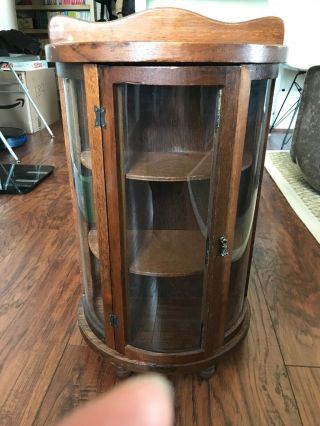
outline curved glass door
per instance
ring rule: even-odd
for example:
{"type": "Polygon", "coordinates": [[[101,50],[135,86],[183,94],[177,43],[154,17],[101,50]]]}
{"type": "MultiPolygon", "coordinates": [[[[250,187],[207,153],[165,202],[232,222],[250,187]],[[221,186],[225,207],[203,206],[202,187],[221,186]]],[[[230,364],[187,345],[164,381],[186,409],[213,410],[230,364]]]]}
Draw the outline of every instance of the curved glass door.
{"type": "Polygon", "coordinates": [[[242,163],[238,201],[232,262],[230,275],[229,298],[229,303],[226,330],[233,326],[237,321],[240,315],[244,305],[248,274],[249,262],[254,214],[256,205],[260,175],[261,175],[262,160],[265,137],[267,126],[266,121],[270,95],[271,80],[252,80],[251,86],[245,140],[242,163]]]}
{"type": "Polygon", "coordinates": [[[126,342],[135,347],[155,352],[180,352],[196,350],[201,347],[205,300],[206,264],[206,251],[211,189],[215,139],[218,131],[221,90],[220,86],[177,86],[130,84],[119,84],[115,86],[116,131],[122,193],[121,201],[123,214],[122,227],[124,259],[126,304],[126,342]]]}
{"type": "Polygon", "coordinates": [[[84,82],[81,68],[77,67],[73,67],[82,78],[62,78],[66,117],[66,127],[65,131],[68,136],[72,176],[75,195],[78,231],[80,239],[80,245],[82,278],[84,294],[83,303],[86,317],[95,333],[100,337],[104,337],[104,315],[101,291],[100,266],[97,237],[96,224],[96,218],[93,191],[91,156],[88,134],[88,129],[86,111],[86,100],[84,82]]]}

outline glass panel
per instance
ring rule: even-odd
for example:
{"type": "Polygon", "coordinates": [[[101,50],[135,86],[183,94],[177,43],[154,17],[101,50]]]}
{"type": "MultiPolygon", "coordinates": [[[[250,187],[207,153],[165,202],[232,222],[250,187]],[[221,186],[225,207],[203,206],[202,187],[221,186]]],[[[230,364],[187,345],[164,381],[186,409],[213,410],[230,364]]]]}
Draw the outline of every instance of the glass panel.
{"type": "Polygon", "coordinates": [[[262,164],[263,147],[265,135],[267,114],[270,92],[270,81],[266,80],[257,80],[251,82],[251,88],[246,132],[241,174],[236,223],[230,281],[228,319],[226,329],[230,328],[236,322],[240,315],[243,307],[246,289],[246,281],[248,269],[248,258],[250,253],[251,234],[256,203],[258,187],[262,164]]]}
{"type": "Polygon", "coordinates": [[[124,234],[125,238],[125,277],[127,301],[127,343],[137,347],[156,352],[177,352],[199,349],[201,345],[205,287],[205,258],[210,187],[212,178],[212,167],[213,151],[221,93],[220,87],[210,86],[158,86],[131,84],[121,84],[116,87],[119,144],[120,148],[124,234]]]}
{"type": "Polygon", "coordinates": [[[67,78],[63,80],[64,84],[65,97],[67,121],[73,176],[73,181],[76,194],[78,221],[79,226],[82,272],[82,279],[84,288],[85,298],[84,308],[87,319],[92,327],[100,337],[104,335],[103,326],[103,310],[101,292],[99,255],[98,251],[95,212],[92,188],[92,180],[90,146],[88,141],[86,111],[85,93],[83,80],[79,80],[67,78]]]}

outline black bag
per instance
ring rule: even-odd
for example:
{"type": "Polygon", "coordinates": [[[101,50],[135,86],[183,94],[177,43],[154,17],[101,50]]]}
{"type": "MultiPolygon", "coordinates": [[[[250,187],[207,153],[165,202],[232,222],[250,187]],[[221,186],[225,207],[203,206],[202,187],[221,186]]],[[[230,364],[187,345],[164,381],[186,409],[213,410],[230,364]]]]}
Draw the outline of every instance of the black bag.
{"type": "Polygon", "coordinates": [[[20,31],[11,29],[7,31],[0,31],[0,49],[2,57],[7,55],[5,54],[14,53],[22,53],[36,55],[40,54],[41,47],[40,43],[29,36],[20,31]]]}

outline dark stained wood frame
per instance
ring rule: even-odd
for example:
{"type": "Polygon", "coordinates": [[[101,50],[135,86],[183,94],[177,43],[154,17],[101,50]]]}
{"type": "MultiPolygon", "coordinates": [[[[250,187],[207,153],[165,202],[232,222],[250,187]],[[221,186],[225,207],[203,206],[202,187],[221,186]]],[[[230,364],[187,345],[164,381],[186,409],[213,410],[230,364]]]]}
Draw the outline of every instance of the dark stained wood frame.
{"type": "Polygon", "coordinates": [[[282,44],[284,35],[283,21],[277,17],[265,17],[238,23],[227,23],[211,19],[202,15],[187,10],[169,7],[171,8],[153,8],[127,17],[121,20],[104,23],[93,23],[65,17],[56,17],[51,20],[49,26],[50,40],[52,44],[94,42],[96,43],[108,41],[117,42],[157,41],[176,42],[194,42],[227,44],[231,42],[241,44],[247,43],[258,44],[282,44]]]}
{"type": "Polygon", "coordinates": [[[242,156],[251,79],[250,75],[255,73],[247,67],[228,66],[204,67],[121,67],[107,66],[101,68],[100,87],[102,95],[102,103],[107,108],[107,130],[103,134],[105,169],[109,171],[106,180],[106,185],[110,239],[110,254],[114,299],[115,297],[114,310],[118,317],[118,326],[115,333],[116,350],[123,354],[143,361],[154,362],[160,359],[162,363],[182,362],[206,357],[223,344],[224,334],[225,302],[228,298],[228,290],[232,253],[232,248],[228,257],[223,258],[219,254],[218,238],[223,235],[228,237],[230,249],[233,245],[238,190],[240,177],[242,156]],[[146,351],[127,345],[125,336],[126,324],[126,311],[124,253],[124,244],[123,226],[124,216],[122,202],[122,186],[120,174],[120,155],[114,122],[115,116],[114,84],[129,83],[163,85],[214,85],[223,87],[222,106],[222,120],[220,130],[219,145],[215,147],[217,168],[212,187],[218,189],[209,197],[214,199],[213,205],[219,206],[219,214],[214,214],[210,228],[214,233],[210,243],[210,252],[207,277],[207,296],[204,303],[208,307],[204,313],[205,335],[211,337],[203,340],[206,346],[194,351],[164,354],[146,351]],[[213,272],[218,270],[223,278],[219,284],[213,285],[213,272]],[[231,158],[233,162],[230,168],[223,167],[231,158]]]}
{"type": "Polygon", "coordinates": [[[107,41],[99,44],[93,43],[80,43],[79,45],[69,44],[62,44],[58,46],[50,45],[46,45],[46,57],[49,62],[74,62],[89,63],[93,62],[100,63],[133,63],[137,64],[148,63],[169,63],[173,64],[178,63],[201,63],[205,64],[220,63],[279,63],[285,61],[286,53],[286,48],[282,46],[270,46],[247,44],[242,45],[238,44],[228,44],[226,45],[191,42],[187,43],[149,42],[109,42],[107,41]]]}
{"type": "MultiPolygon", "coordinates": [[[[65,93],[63,81],[64,76],[63,71],[64,66],[60,66],[61,75],[59,75],[58,82],[59,91],[62,110],[62,118],[64,138],[68,169],[69,178],[69,182],[71,193],[73,210],[73,214],[75,221],[76,225],[78,246],[81,251],[81,239],[79,230],[82,228],[82,219],[81,219],[78,207],[77,196],[75,189],[73,178],[73,174],[70,148],[71,144],[69,140],[69,135],[67,119],[66,112],[65,93]]],[[[82,284],[84,285],[86,275],[91,273],[91,271],[87,271],[80,258],[80,271],[82,279],[82,284]]],[[[74,71],[74,66],[72,72],[73,76],[76,74],[76,79],[83,81],[83,73],[76,69],[76,73],[74,71]]],[[[100,332],[96,323],[97,319],[91,317],[90,320],[97,333],[100,332]]],[[[92,293],[93,289],[89,289],[91,290],[88,296],[93,297],[92,293]]],[[[86,302],[84,299],[83,301],[84,305],[86,302]]]]}
{"type": "MultiPolygon", "coordinates": [[[[85,65],[79,73],[79,67],[71,66],[64,64],[59,64],[57,69],[60,97],[63,112],[62,117],[67,158],[70,185],[73,203],[74,216],[78,227],[80,226],[80,219],[77,204],[76,194],[72,177],[73,175],[68,130],[66,116],[65,93],[63,85],[63,78],[69,78],[79,80],[84,82],[86,101],[87,121],[90,123],[94,122],[94,106],[100,104],[99,93],[99,86],[97,80],[97,65],[85,65]]],[[[94,200],[96,211],[98,235],[108,235],[108,228],[106,206],[106,197],[104,192],[98,189],[105,187],[103,174],[99,173],[99,170],[103,170],[103,156],[101,128],[96,128],[93,126],[88,126],[88,139],[90,147],[91,160],[93,165],[92,171],[94,200]]],[[[114,349],[114,330],[110,325],[108,321],[108,313],[112,313],[112,298],[110,272],[109,249],[108,238],[100,238],[98,242],[99,246],[99,253],[101,286],[104,312],[104,331],[107,344],[114,349]]],[[[84,274],[83,267],[80,262],[82,274],[84,274]]]]}
{"type": "Polygon", "coordinates": [[[212,195],[212,201],[215,208],[212,212],[212,220],[210,228],[211,236],[209,248],[209,261],[207,271],[208,293],[206,323],[206,342],[205,353],[209,354],[223,344],[225,331],[225,321],[229,289],[229,284],[233,242],[235,229],[236,213],[246,126],[251,82],[249,69],[243,67],[228,67],[226,83],[223,93],[221,109],[221,123],[219,139],[216,154],[216,165],[214,186],[215,190],[212,195]],[[229,255],[224,257],[220,255],[219,238],[223,236],[228,240],[229,255]],[[219,276],[219,283],[214,283],[214,275],[219,276]],[[224,166],[229,163],[229,167],[224,166]]]}
{"type": "Polygon", "coordinates": [[[94,127],[95,117],[94,107],[100,105],[98,73],[97,65],[88,64],[84,66],[84,73],[86,100],[89,141],[90,146],[92,167],[93,187],[93,191],[96,213],[100,268],[101,284],[104,312],[104,325],[107,344],[113,349],[115,344],[114,337],[114,329],[108,321],[108,316],[113,312],[110,266],[108,232],[108,221],[106,207],[106,196],[105,191],[100,189],[105,188],[105,177],[102,172],[103,168],[103,157],[102,136],[100,127],[94,127]]]}
{"type": "MultiPolygon", "coordinates": [[[[261,170],[259,179],[257,196],[252,227],[252,234],[249,241],[250,247],[249,262],[246,281],[245,298],[247,297],[251,267],[251,261],[253,254],[254,243],[258,216],[258,212],[260,199],[262,182],[263,178],[263,163],[261,166],[262,170],[261,170]]],[[[270,95],[268,109],[268,113],[266,118],[265,133],[262,157],[263,161],[264,161],[266,153],[269,131],[269,126],[271,115],[271,111],[272,107],[274,90],[275,86],[275,80],[273,79],[271,83],[270,91],[270,95]]]]}
{"type": "MultiPolygon", "coordinates": [[[[99,255],[104,269],[102,282],[104,295],[105,328],[107,340],[107,346],[93,334],[80,306],[79,322],[81,330],[88,343],[119,367],[137,371],[156,369],[163,371],[206,369],[204,376],[212,371],[212,365],[223,355],[237,345],[247,332],[249,324],[250,310],[246,302],[237,321],[229,330],[225,329],[229,282],[240,175],[251,81],[259,79],[274,79],[278,71],[278,63],[285,61],[286,49],[283,45],[284,26],[280,19],[271,17],[240,23],[229,24],[212,20],[187,11],[169,8],[149,10],[109,24],[95,24],[59,17],[53,19],[50,24],[50,39],[52,44],[46,47],[47,59],[51,61],[84,63],[86,92],[89,102],[87,117],[91,127],[89,131],[95,182],[95,200],[98,206],[99,255]],[[120,152],[116,142],[115,109],[113,85],[120,83],[190,85],[206,85],[215,84],[223,86],[222,107],[222,117],[213,168],[214,183],[210,197],[215,207],[210,225],[209,258],[206,275],[207,287],[204,314],[205,321],[203,345],[199,350],[181,353],[156,353],[135,348],[125,343],[126,317],[124,274],[124,239],[122,234],[125,229],[121,194],[123,190],[118,170],[120,152]],[[107,128],[103,130],[93,128],[93,105],[98,101],[107,109],[107,128]],[[219,255],[219,238],[222,234],[229,240],[229,256],[224,258],[219,255]],[[111,309],[119,317],[112,341],[113,332],[108,321],[108,315],[111,309]],[[218,274],[221,280],[213,286],[213,273],[218,274]],[[101,230],[110,233],[103,239],[101,230]]],[[[259,197],[259,192],[255,209],[250,252],[251,257],[259,197]]],[[[67,64],[66,69],[72,79],[72,69],[67,64]]]]}
{"type": "Polygon", "coordinates": [[[240,23],[227,23],[213,20],[186,10],[171,8],[156,8],[147,10],[108,24],[96,24],[63,17],[55,17],[50,21],[49,30],[50,40],[52,44],[46,47],[47,60],[55,62],[128,62],[133,63],[158,62],[223,63],[279,63],[285,59],[286,49],[282,46],[284,34],[283,22],[278,17],[267,17],[240,23]]]}

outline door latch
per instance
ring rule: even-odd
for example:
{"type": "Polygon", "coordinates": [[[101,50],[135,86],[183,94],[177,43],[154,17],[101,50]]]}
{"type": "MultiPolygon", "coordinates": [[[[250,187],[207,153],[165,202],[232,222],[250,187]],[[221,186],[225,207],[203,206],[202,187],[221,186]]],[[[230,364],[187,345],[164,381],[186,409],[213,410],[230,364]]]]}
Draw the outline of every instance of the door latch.
{"type": "Polygon", "coordinates": [[[95,127],[97,127],[106,128],[106,124],[105,115],[106,110],[105,107],[100,107],[94,106],[95,118],[95,127]]]}
{"type": "Polygon", "coordinates": [[[219,238],[220,252],[219,250],[220,256],[224,257],[228,255],[228,240],[223,236],[219,238]]]}

